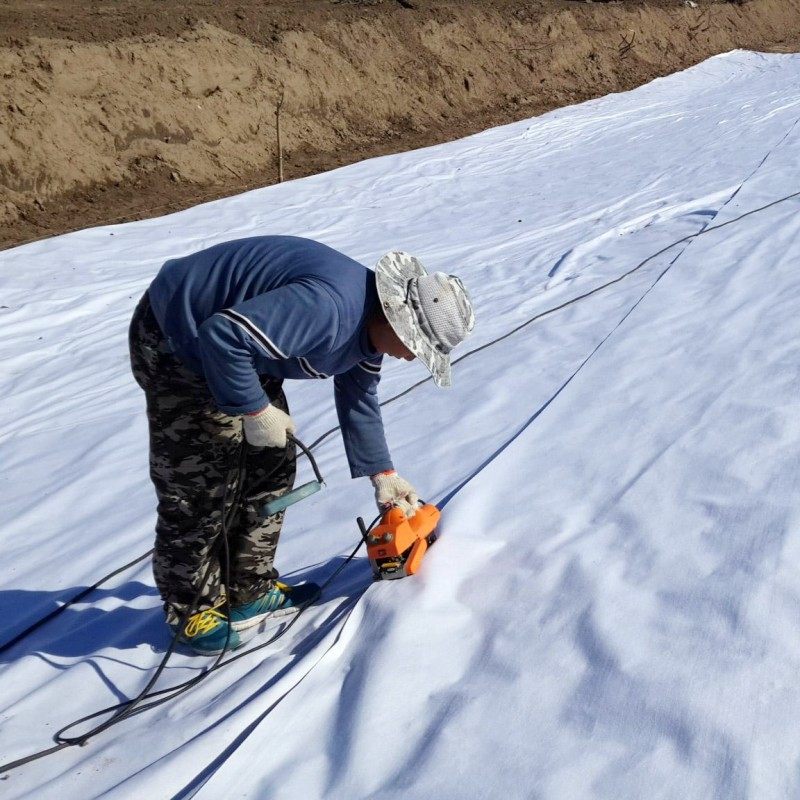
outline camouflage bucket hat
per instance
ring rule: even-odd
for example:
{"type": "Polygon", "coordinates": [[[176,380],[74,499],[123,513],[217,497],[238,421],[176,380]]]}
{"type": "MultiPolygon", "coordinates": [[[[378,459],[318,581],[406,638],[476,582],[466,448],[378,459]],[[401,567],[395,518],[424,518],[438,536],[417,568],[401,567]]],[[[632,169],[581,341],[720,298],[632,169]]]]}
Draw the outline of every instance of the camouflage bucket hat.
{"type": "Polygon", "coordinates": [[[451,386],[450,351],[471,332],[474,326],[474,312],[469,294],[459,278],[439,272],[429,275],[418,259],[404,252],[393,251],[381,257],[375,268],[377,289],[383,312],[392,328],[406,347],[425,364],[438,387],[447,388],[451,386]]]}

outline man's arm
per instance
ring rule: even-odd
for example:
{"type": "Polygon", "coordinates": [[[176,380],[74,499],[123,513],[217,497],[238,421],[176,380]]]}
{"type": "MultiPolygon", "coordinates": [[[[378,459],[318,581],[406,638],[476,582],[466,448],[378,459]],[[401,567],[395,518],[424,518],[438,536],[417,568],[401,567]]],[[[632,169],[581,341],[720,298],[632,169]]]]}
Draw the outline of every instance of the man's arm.
{"type": "Polygon", "coordinates": [[[335,400],[346,453],[352,478],[371,476],[393,468],[385,436],[377,390],[380,379],[381,355],[373,359],[362,361],[347,372],[336,376],[334,380],[335,400]]]}

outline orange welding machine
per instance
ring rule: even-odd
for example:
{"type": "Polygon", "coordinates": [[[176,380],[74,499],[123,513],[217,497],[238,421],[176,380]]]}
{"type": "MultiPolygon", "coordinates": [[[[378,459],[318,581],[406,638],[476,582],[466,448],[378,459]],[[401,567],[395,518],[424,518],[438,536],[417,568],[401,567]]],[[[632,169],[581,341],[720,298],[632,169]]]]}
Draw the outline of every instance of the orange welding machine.
{"type": "Polygon", "coordinates": [[[363,526],[363,521],[358,519],[367,547],[367,553],[376,580],[396,579],[415,574],[419,568],[423,557],[429,546],[435,542],[437,537],[436,529],[440,516],[440,510],[432,504],[425,504],[418,507],[413,517],[408,518],[400,508],[392,507],[384,513],[379,524],[367,532],[363,526]]]}

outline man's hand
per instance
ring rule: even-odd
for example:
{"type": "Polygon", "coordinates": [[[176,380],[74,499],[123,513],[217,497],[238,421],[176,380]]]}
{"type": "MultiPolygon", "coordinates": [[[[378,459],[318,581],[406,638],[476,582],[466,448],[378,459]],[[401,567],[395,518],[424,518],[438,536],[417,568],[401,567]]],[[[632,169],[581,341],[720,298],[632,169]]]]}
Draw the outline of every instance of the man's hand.
{"type": "Polygon", "coordinates": [[[404,512],[407,517],[413,517],[419,504],[419,498],[417,492],[411,484],[392,470],[372,475],[371,480],[375,489],[375,497],[378,508],[382,513],[392,506],[397,506],[404,512]]]}
{"type": "Polygon", "coordinates": [[[274,447],[285,448],[287,444],[287,433],[294,434],[296,428],[292,417],[280,409],[270,404],[260,411],[245,415],[243,420],[244,434],[248,443],[256,447],[274,447]]]}

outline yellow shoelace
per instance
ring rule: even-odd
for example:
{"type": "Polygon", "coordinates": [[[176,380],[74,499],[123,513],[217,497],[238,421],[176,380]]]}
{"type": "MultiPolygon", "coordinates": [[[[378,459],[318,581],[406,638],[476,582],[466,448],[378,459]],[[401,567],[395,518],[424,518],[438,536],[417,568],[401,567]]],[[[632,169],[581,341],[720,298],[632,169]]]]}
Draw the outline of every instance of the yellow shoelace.
{"type": "Polygon", "coordinates": [[[213,607],[193,614],[188,620],[184,630],[184,635],[188,638],[204,634],[214,629],[219,624],[220,620],[225,621],[226,618],[224,614],[217,610],[225,604],[224,599],[213,607]]]}

